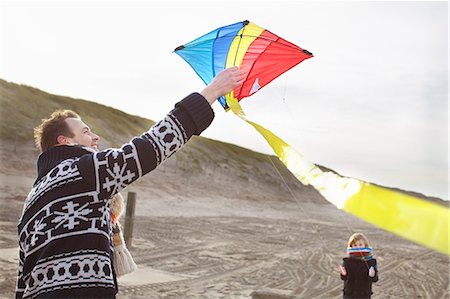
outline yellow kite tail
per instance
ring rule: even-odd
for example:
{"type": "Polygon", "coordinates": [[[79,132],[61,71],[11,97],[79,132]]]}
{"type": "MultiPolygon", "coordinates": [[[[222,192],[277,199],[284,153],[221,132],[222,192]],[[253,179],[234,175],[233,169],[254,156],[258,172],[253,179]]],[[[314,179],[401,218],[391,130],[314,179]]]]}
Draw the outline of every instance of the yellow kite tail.
{"type": "Polygon", "coordinates": [[[449,229],[450,209],[438,204],[367,183],[358,179],[343,177],[329,171],[323,171],[318,167],[305,159],[303,155],[298,152],[277,136],[263,127],[247,119],[238,101],[230,93],[227,97],[227,104],[235,114],[255,128],[266,140],[278,157],[291,172],[305,185],[312,185],[324,198],[337,207],[387,231],[442,253],[450,256],[449,245],[449,229]]]}

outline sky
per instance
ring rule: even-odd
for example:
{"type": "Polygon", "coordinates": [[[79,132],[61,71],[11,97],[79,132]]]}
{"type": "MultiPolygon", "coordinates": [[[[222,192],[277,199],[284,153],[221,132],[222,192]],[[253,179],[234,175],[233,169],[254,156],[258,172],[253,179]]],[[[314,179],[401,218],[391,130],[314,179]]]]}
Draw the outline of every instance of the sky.
{"type": "MultiPolygon", "coordinates": [[[[204,85],[187,63],[172,52],[175,48],[219,27],[245,20],[250,21],[313,53],[314,57],[303,62],[278,78],[251,97],[240,102],[248,118],[269,129],[304,155],[310,161],[333,169],[341,174],[386,186],[414,191],[448,200],[449,173],[448,168],[448,1],[427,2],[409,1],[392,2],[249,1],[204,2],[106,1],[0,1],[0,78],[12,82],[29,85],[51,93],[93,101],[157,121],[173,108],[175,103],[191,92],[203,90],[204,85]]],[[[216,103],[214,107],[215,121],[201,136],[232,143],[256,151],[273,154],[264,139],[251,127],[216,103]]]]}

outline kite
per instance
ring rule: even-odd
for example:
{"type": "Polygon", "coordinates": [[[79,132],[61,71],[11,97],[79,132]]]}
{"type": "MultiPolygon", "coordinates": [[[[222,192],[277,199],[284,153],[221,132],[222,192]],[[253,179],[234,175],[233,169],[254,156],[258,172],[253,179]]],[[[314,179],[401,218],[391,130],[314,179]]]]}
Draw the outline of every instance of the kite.
{"type": "MultiPolygon", "coordinates": [[[[235,89],[227,98],[234,97],[238,101],[255,93],[281,74],[295,66],[304,60],[313,57],[312,53],[297,46],[248,21],[241,22],[219,28],[190,42],[175,49],[175,53],[188,62],[201,79],[207,84],[221,71],[232,66],[239,66],[241,73],[245,78],[243,85],[235,89]]],[[[225,96],[217,99],[225,109],[229,108],[225,96]]]]}
{"type": "Polygon", "coordinates": [[[227,112],[230,108],[232,112],[252,126],[263,136],[281,161],[304,185],[312,185],[327,200],[338,208],[343,210],[385,230],[447,255],[450,255],[449,232],[450,209],[442,205],[365,182],[358,179],[341,176],[331,171],[324,171],[309,161],[300,153],[270,131],[247,118],[239,103],[243,98],[251,96],[280,75],[305,60],[313,57],[312,53],[285,40],[265,29],[249,21],[243,21],[216,29],[184,45],[177,47],[174,51],[190,65],[205,84],[209,84],[217,73],[229,67],[238,66],[245,80],[242,85],[218,100],[227,112]]]}

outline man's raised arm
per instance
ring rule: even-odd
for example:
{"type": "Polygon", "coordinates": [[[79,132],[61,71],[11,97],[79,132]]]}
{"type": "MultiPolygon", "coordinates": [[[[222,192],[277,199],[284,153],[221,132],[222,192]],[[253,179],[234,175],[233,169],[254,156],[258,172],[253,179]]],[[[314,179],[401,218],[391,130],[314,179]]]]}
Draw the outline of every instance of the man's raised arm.
{"type": "Polygon", "coordinates": [[[210,106],[214,103],[216,99],[230,92],[241,84],[240,71],[236,66],[220,72],[207,87],[200,93],[192,93],[176,104],[174,109],[170,112],[160,121],[140,136],[134,138],[119,149],[109,149],[90,155],[83,156],[78,162],[78,167],[86,182],[95,184],[94,188],[99,194],[99,198],[110,198],[122,189],[147,173],[151,171],[181,148],[193,135],[198,135],[210,125],[214,117],[214,112],[210,106]]]}

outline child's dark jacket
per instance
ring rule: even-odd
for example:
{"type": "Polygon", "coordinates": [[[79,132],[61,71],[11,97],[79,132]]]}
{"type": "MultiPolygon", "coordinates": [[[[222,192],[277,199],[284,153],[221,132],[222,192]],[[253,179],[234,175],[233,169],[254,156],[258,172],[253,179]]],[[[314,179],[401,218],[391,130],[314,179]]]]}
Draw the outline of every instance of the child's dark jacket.
{"type": "Polygon", "coordinates": [[[345,257],[347,258],[343,258],[343,265],[347,272],[346,276],[341,275],[341,279],[344,280],[343,298],[370,298],[372,291],[372,283],[378,281],[378,272],[377,268],[376,259],[373,259],[366,261],[358,259],[345,257]],[[369,271],[370,267],[374,267],[375,271],[375,276],[370,278],[369,271]]]}

